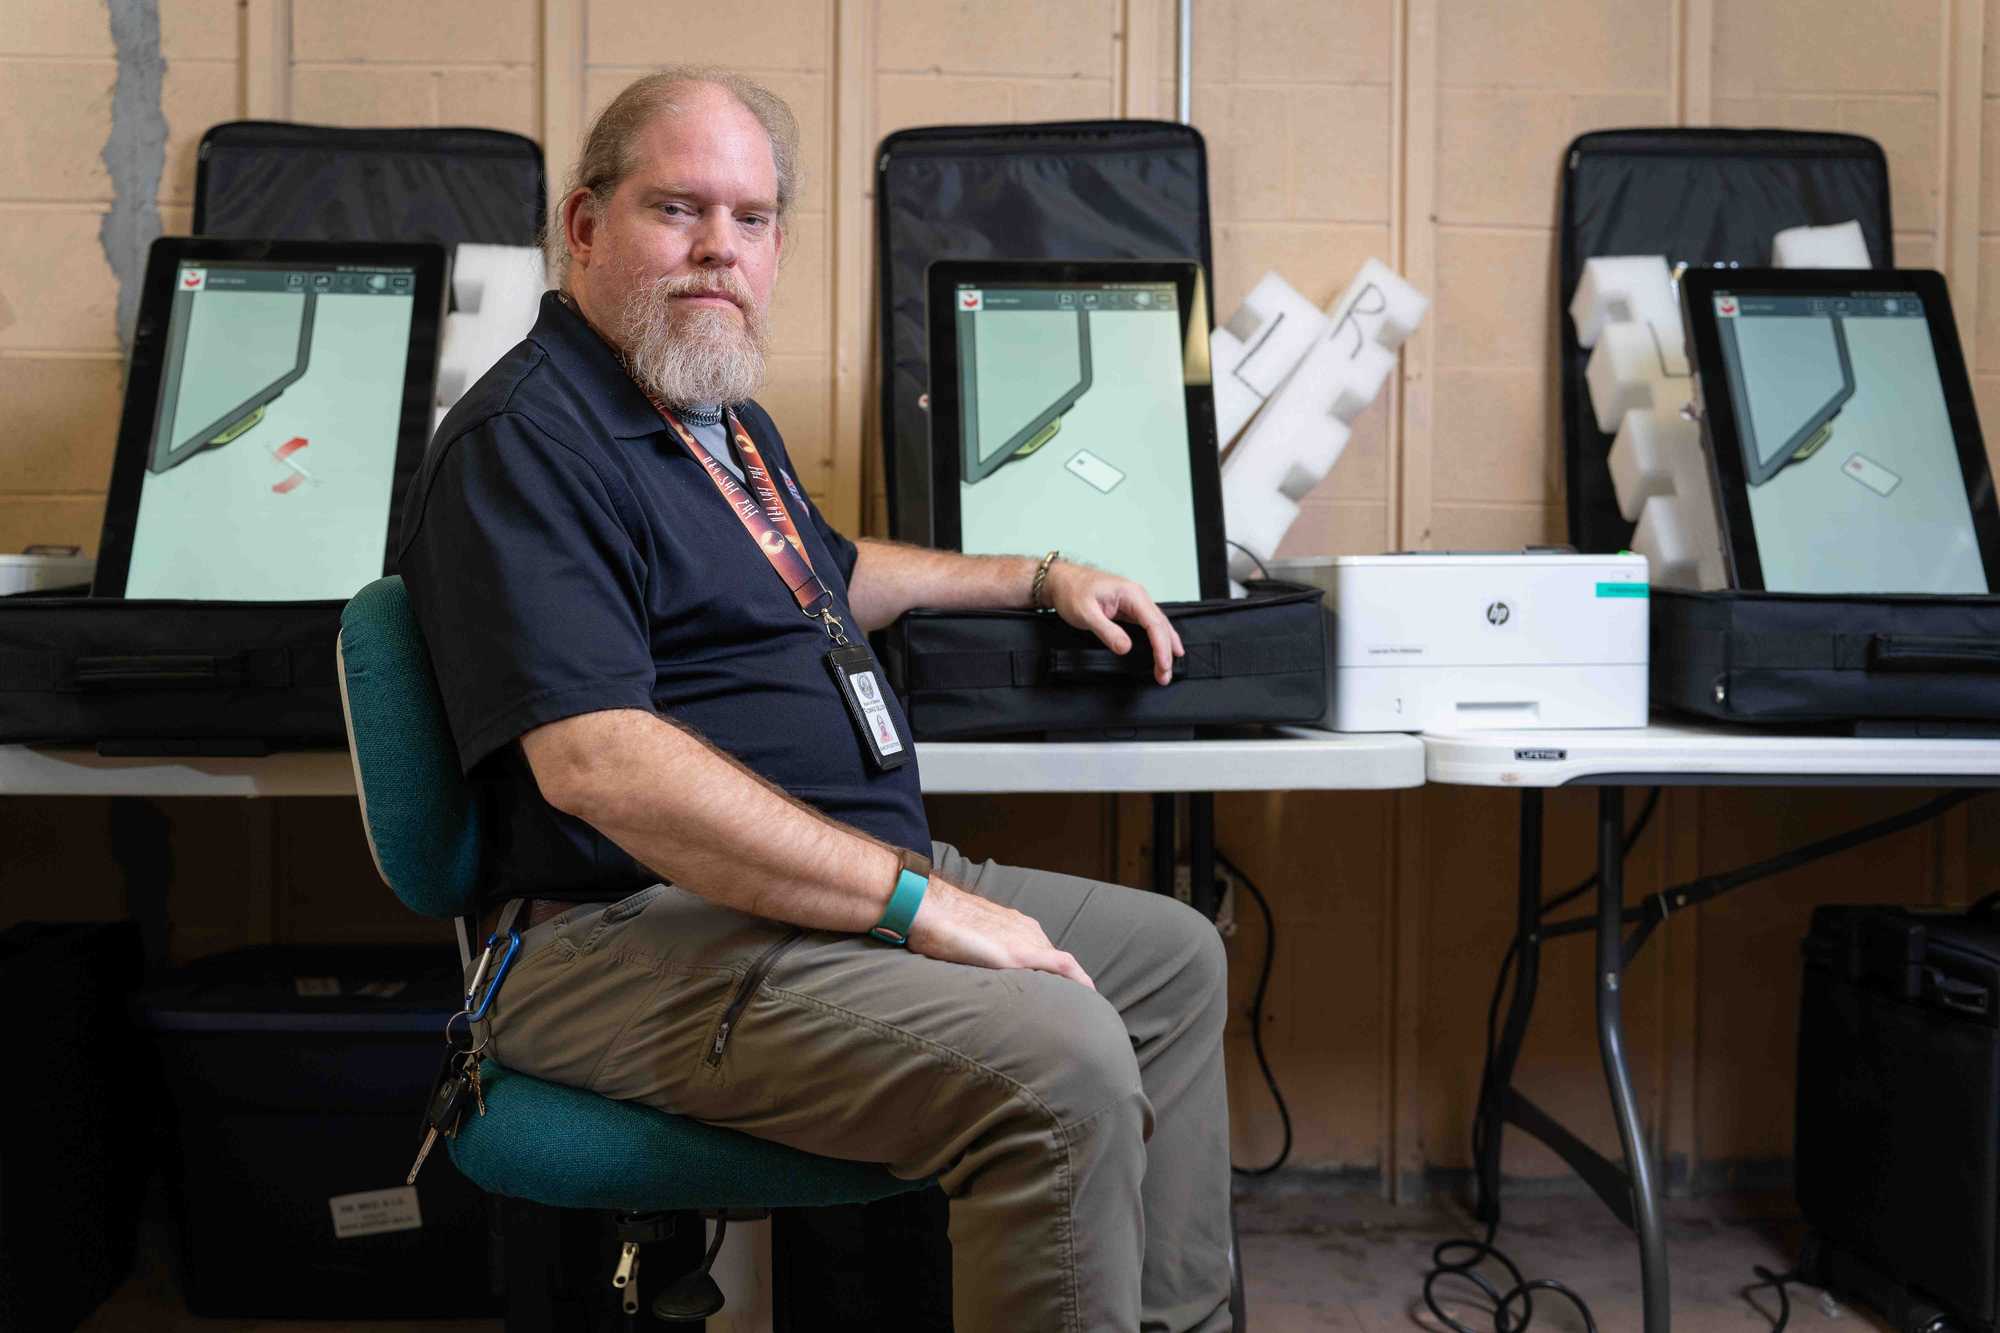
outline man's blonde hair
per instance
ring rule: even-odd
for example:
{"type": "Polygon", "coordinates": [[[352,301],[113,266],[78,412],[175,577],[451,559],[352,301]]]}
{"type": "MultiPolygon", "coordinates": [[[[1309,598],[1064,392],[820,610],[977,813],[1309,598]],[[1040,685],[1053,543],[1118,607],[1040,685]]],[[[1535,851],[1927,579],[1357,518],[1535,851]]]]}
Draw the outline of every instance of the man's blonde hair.
{"type": "MultiPolygon", "coordinates": [[[[639,78],[625,88],[598,115],[587,134],[562,195],[564,201],[578,189],[590,191],[590,207],[602,209],[635,166],[635,146],[641,133],[659,116],[679,114],[686,109],[683,93],[702,84],[724,89],[757,119],[769,138],[777,183],[777,222],[784,223],[794,205],[799,185],[799,127],[794,113],[783,99],[752,79],[725,68],[697,65],[668,66],[639,78]]],[[[565,286],[570,260],[560,207],[547,221],[543,241],[551,286],[565,286]]]]}

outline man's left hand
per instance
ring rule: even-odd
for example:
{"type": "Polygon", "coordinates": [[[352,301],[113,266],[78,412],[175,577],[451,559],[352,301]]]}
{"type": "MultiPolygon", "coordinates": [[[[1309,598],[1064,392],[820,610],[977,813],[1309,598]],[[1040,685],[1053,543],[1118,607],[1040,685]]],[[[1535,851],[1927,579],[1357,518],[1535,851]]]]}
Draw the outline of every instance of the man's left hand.
{"type": "Polygon", "coordinates": [[[1180,637],[1150,595],[1139,583],[1086,565],[1058,561],[1051,566],[1043,589],[1050,605],[1067,624],[1093,632],[1113,652],[1122,656],[1132,648],[1132,637],[1115,622],[1122,620],[1145,628],[1153,654],[1155,680],[1164,685],[1171,681],[1174,659],[1184,656],[1185,650],[1180,637]]]}

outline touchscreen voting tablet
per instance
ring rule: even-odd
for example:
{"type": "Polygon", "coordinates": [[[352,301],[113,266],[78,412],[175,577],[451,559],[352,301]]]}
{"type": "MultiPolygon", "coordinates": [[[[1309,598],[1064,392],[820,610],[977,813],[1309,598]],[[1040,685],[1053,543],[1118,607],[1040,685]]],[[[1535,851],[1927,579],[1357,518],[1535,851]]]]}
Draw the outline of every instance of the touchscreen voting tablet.
{"type": "Polygon", "coordinates": [[[1681,293],[1695,360],[1697,396],[1734,588],[1770,592],[1985,594],[2000,588],[2000,513],[1943,276],[1931,271],[1703,269],[1682,276],[1681,293]]]}
{"type": "Polygon", "coordinates": [[[263,601],[344,598],[391,569],[396,509],[427,441],[444,286],[444,252],[440,246],[162,238],[149,256],[93,593],[99,596],[263,601]]]}
{"type": "Polygon", "coordinates": [[[1210,323],[1201,267],[1188,263],[944,261],[929,268],[930,402],[934,528],[939,546],[977,554],[1041,554],[1050,549],[1140,581],[1156,599],[1189,601],[1227,596],[1218,457],[1208,361],[1210,323]]]}

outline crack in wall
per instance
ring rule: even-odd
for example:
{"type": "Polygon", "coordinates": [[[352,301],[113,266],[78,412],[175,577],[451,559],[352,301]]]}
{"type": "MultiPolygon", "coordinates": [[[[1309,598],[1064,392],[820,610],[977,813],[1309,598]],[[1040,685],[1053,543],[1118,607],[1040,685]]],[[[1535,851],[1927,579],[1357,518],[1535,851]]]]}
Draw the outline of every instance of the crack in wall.
{"type": "Polygon", "coordinates": [[[129,355],[150,244],[163,232],[156,196],[164,169],[167,126],[163,108],[163,85],[166,63],[161,50],[158,0],[108,0],[109,21],[117,60],[117,75],[112,97],[112,126],[102,154],[114,188],[111,208],[100,224],[100,244],[118,283],[117,327],[122,347],[129,355]]]}

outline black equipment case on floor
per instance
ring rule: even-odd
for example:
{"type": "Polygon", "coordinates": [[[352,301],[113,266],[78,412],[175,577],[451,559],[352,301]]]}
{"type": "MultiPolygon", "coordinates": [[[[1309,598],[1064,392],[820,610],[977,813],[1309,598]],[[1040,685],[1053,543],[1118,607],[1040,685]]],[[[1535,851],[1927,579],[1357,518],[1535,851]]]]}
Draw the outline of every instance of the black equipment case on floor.
{"type": "Polygon", "coordinates": [[[1151,647],[1141,627],[1126,624],[1133,647],[1116,656],[1090,632],[1073,628],[1050,613],[1023,611],[911,611],[891,626],[884,636],[882,663],[918,740],[949,740],[1018,735],[1123,736],[1192,728],[1316,723],[1326,716],[1333,644],[1321,589],[1273,581],[1251,583],[1246,599],[1163,604],[1186,649],[1170,685],[1155,682],[1151,647]]]}
{"type": "Polygon", "coordinates": [[[482,1314],[497,1310],[489,1278],[489,1233],[484,1195],[436,1151],[413,1188],[403,1184],[416,1153],[421,1112],[443,1053],[443,1025],[463,1000],[456,960],[449,947],[257,947],[203,960],[151,988],[134,1003],[139,1025],[152,1033],[164,1072],[178,1146],[168,1165],[168,1194],[178,1228],[181,1286],[195,1314],[357,1319],[482,1314]]]}
{"type": "Polygon", "coordinates": [[[1981,596],[1787,594],[1754,592],[1700,593],[1654,588],[1651,595],[1651,693],[1654,704],[1722,721],[1760,723],[2000,721],[2000,598],[1981,596]]]}
{"type": "Polygon", "coordinates": [[[1992,1333],[2000,1329],[2000,1008],[2000,927],[1989,915],[1924,913],[1896,907],[1827,906],[1815,910],[1807,940],[1799,1036],[1796,1126],[1796,1190],[1800,1208],[1819,1239],[1819,1276],[1887,1313],[1933,1304],[1960,1322],[1947,1326],[1992,1333]]]}
{"type": "Polygon", "coordinates": [[[0,598],[0,743],[91,743],[107,754],[257,755],[285,749],[346,744],[334,658],[342,602],[231,602],[56,598],[0,598]]]}
{"type": "Polygon", "coordinates": [[[882,429],[891,536],[932,546],[926,275],[932,262],[946,259],[1197,260],[1212,274],[1205,142],[1197,130],[1169,122],[1126,120],[918,128],[891,133],[879,146],[876,182],[882,429]]]}
{"type": "Polygon", "coordinates": [[[139,931],[133,923],[67,925],[23,923],[0,932],[0,1009],[9,1015],[7,1092],[0,1100],[0,1328],[13,1333],[56,1333],[72,1329],[122,1282],[132,1267],[138,1216],[149,1159],[139,1133],[140,1111],[157,1081],[139,1060],[128,1014],[129,996],[139,983],[142,965],[139,931]]]}

